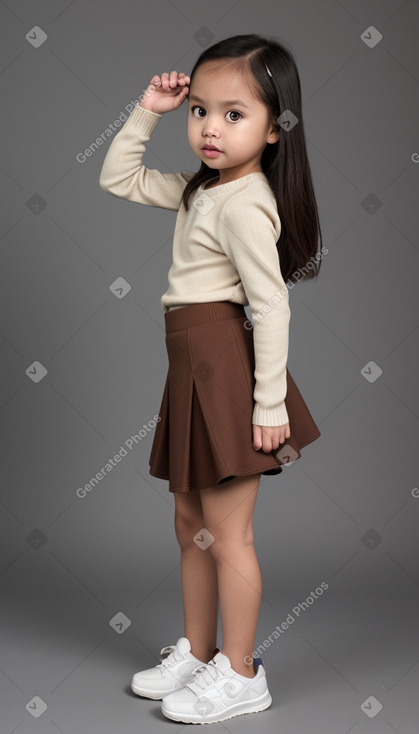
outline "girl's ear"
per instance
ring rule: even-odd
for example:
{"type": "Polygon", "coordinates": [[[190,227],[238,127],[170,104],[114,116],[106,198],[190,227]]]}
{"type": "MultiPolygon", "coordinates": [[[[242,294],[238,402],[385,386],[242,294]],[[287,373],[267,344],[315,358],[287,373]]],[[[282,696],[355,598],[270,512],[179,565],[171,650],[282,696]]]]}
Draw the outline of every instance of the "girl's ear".
{"type": "Polygon", "coordinates": [[[279,136],[279,126],[275,123],[271,129],[271,130],[266,141],[271,144],[278,142],[279,136]]]}

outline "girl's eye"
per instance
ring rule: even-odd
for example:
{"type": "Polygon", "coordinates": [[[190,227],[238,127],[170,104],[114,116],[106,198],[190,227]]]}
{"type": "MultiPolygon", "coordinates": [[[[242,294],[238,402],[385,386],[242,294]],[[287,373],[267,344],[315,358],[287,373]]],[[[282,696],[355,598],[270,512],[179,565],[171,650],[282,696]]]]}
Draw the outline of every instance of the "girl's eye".
{"type": "MultiPolygon", "coordinates": [[[[199,115],[195,115],[195,110],[205,110],[206,109],[200,106],[192,106],[191,110],[195,117],[197,117],[202,120],[202,116],[198,114],[199,115]]],[[[239,115],[239,120],[242,116],[242,114],[235,110],[229,110],[228,114],[232,113],[234,115],[239,115]]],[[[233,118],[232,122],[237,122],[238,120],[233,118]]]]}
{"type": "MultiPolygon", "coordinates": [[[[240,118],[242,117],[241,113],[237,112],[239,111],[234,110],[230,110],[228,114],[230,114],[230,112],[234,115],[239,115],[239,119],[240,118]]],[[[232,120],[234,122],[239,120],[232,120]]]]}
{"type": "Polygon", "coordinates": [[[199,106],[192,106],[191,110],[195,117],[200,117],[200,115],[195,115],[195,110],[201,110],[205,109],[199,106]]]}

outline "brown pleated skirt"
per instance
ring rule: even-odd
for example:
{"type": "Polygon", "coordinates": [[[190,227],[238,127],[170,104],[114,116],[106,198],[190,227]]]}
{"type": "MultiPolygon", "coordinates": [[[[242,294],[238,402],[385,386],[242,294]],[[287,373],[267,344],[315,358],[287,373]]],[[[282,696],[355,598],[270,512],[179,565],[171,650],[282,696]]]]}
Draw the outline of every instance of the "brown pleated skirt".
{"type": "Polygon", "coordinates": [[[244,328],[248,318],[244,306],[228,301],[193,304],[165,312],[165,340],[169,364],[163,395],[149,460],[151,475],[169,481],[169,492],[185,492],[215,487],[237,476],[245,476],[259,473],[269,475],[282,473],[281,465],[301,457],[301,448],[318,438],[321,434],[301,394],[287,368],[287,391],[285,403],[288,412],[291,436],[281,445],[270,453],[253,449],[253,435],[252,418],[254,405],[255,363],[252,328],[244,328]]]}

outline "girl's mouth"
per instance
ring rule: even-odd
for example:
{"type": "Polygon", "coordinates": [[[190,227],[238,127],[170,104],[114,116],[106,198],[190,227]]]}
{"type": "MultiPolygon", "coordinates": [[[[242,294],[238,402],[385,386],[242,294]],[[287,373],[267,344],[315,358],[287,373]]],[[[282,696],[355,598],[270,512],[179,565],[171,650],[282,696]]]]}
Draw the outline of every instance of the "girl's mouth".
{"type": "Polygon", "coordinates": [[[222,152],[215,148],[213,148],[203,147],[202,150],[203,152],[206,156],[211,158],[219,156],[222,152]]]}

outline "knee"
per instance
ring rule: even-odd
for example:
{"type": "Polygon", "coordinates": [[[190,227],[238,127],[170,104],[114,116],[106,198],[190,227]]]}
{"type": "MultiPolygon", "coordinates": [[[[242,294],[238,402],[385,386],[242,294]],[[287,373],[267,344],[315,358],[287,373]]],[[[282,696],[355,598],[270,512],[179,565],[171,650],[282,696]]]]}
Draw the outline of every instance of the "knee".
{"type": "Polygon", "coordinates": [[[175,512],[174,520],[175,534],[179,545],[181,549],[185,549],[194,545],[194,536],[203,528],[203,517],[198,515],[188,516],[179,512],[175,512]]]}
{"type": "Polygon", "coordinates": [[[254,545],[254,534],[252,526],[241,532],[232,532],[227,529],[215,528],[208,527],[207,529],[214,539],[208,547],[208,549],[215,560],[218,560],[230,557],[245,547],[254,545]]]}

